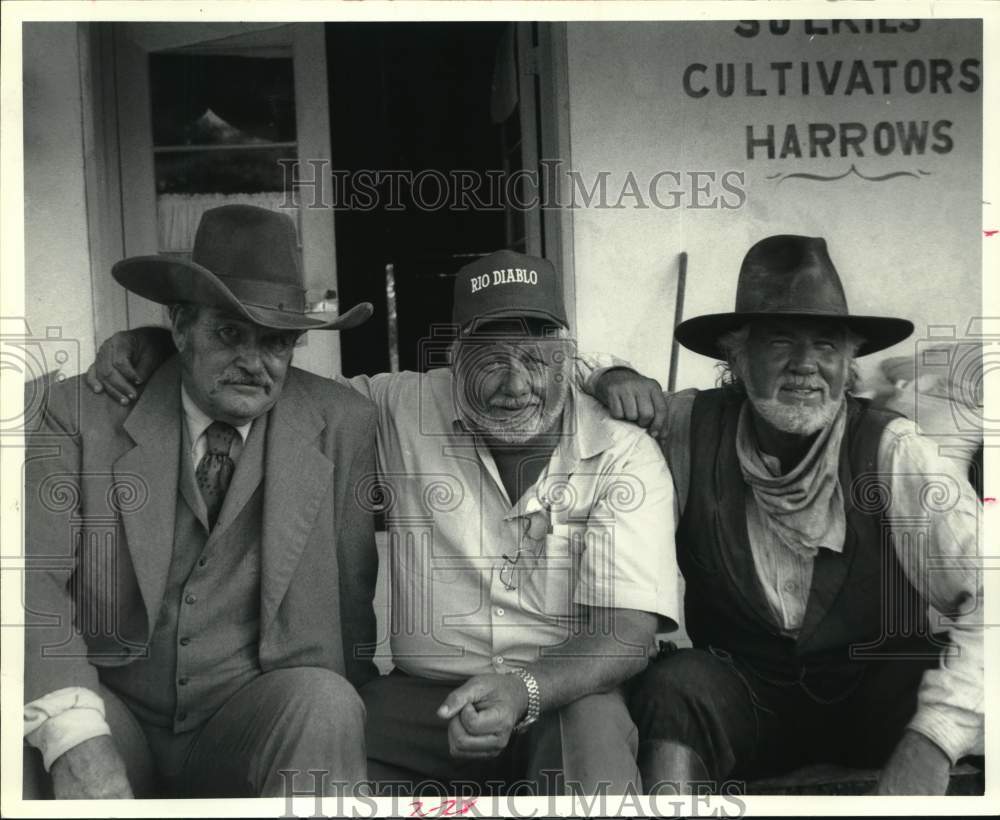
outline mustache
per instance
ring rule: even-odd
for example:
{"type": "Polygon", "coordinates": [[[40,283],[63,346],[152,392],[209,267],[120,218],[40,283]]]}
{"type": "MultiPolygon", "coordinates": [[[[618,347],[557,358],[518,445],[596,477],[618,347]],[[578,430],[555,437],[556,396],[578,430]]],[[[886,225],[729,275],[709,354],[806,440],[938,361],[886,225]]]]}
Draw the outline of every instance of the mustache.
{"type": "Polygon", "coordinates": [[[489,408],[494,408],[508,410],[520,410],[527,409],[531,407],[540,406],[542,402],[537,399],[533,399],[526,401],[511,399],[493,399],[488,402],[489,408]]]}
{"type": "Polygon", "coordinates": [[[266,377],[240,373],[227,373],[222,376],[220,380],[220,384],[227,385],[237,385],[252,386],[270,389],[271,385],[271,380],[266,377]]]}
{"type": "Polygon", "coordinates": [[[824,383],[819,381],[804,379],[798,379],[792,378],[782,380],[779,387],[786,387],[796,389],[813,389],[824,390],[826,387],[824,383]]]}

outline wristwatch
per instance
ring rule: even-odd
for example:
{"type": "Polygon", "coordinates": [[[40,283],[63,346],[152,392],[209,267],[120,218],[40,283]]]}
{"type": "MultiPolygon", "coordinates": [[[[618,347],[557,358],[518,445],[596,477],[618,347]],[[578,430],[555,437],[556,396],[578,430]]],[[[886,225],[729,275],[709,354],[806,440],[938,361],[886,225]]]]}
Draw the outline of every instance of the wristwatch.
{"type": "Polygon", "coordinates": [[[522,733],[538,720],[540,713],[540,690],[537,681],[530,671],[524,668],[514,668],[513,673],[522,679],[528,694],[528,707],[525,716],[514,728],[515,733],[522,733]]]}

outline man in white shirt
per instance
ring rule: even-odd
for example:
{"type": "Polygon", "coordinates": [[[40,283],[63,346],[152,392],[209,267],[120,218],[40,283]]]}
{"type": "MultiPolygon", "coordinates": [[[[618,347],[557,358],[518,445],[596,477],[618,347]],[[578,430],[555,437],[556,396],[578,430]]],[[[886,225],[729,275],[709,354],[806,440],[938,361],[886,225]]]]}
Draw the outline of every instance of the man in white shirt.
{"type": "Polygon", "coordinates": [[[457,273],[452,323],[459,329],[451,368],[351,379],[379,408],[379,467],[388,500],[386,516],[392,586],[390,645],[396,670],[364,687],[370,775],[377,782],[510,783],[525,779],[543,793],[639,790],[634,727],[628,717],[621,685],[645,666],[655,632],[675,628],[677,580],[673,546],[673,485],[654,440],[638,427],[614,421],[598,403],[575,386],[576,357],[556,272],[548,261],[502,250],[469,264],[457,273]]]}

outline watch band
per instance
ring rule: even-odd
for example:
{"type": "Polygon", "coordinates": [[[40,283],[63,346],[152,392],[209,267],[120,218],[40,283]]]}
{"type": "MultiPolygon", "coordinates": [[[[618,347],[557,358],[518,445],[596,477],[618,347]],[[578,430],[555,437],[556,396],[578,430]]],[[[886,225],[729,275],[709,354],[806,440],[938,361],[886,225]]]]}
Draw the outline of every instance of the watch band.
{"type": "Polygon", "coordinates": [[[525,716],[514,728],[515,732],[522,733],[539,719],[540,711],[540,690],[537,681],[530,671],[524,668],[515,668],[512,673],[520,677],[528,693],[528,707],[525,716]]]}

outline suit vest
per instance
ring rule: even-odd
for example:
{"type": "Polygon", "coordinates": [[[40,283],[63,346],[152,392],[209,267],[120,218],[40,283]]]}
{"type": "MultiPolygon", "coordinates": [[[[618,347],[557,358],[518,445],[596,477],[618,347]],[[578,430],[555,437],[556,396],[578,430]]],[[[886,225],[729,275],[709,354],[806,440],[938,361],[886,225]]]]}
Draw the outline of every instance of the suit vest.
{"type": "Polygon", "coordinates": [[[173,550],[161,607],[144,656],[127,665],[100,670],[102,682],[118,694],[142,721],[182,732],[192,730],[206,721],[240,688],[261,673],[258,658],[260,627],[261,532],[263,501],[263,465],[266,417],[256,420],[236,467],[216,528],[209,534],[204,502],[196,483],[185,426],[182,440],[173,550]]]}
{"type": "Polygon", "coordinates": [[[837,691],[850,684],[864,664],[855,662],[888,658],[920,660],[937,657],[942,645],[928,636],[926,603],[908,580],[897,557],[892,534],[882,515],[888,487],[877,471],[877,456],[882,432],[895,414],[871,408],[866,401],[848,397],[846,430],[842,441],[839,476],[845,502],[846,532],[842,554],[820,548],[816,558],[805,615],[796,638],[784,634],[772,616],[753,561],[746,521],[746,500],[749,489],[742,476],[736,448],[737,423],[744,397],[730,387],[698,392],[693,405],[690,433],[690,490],[677,533],[678,561],[685,580],[685,624],[694,646],[724,649],[773,679],[810,681],[822,691],[837,691]]]}

